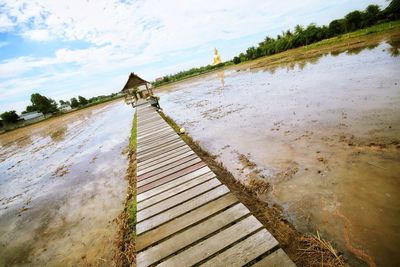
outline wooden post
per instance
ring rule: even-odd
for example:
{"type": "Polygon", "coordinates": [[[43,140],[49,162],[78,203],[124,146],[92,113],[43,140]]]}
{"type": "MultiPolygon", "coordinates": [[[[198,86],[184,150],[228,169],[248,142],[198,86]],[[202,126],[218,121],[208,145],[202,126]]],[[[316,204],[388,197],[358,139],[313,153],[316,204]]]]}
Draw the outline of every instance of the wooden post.
{"type": "Polygon", "coordinates": [[[146,88],[150,96],[154,95],[153,94],[152,90],[150,89],[149,88],[146,82],[145,84],[146,88]]]}

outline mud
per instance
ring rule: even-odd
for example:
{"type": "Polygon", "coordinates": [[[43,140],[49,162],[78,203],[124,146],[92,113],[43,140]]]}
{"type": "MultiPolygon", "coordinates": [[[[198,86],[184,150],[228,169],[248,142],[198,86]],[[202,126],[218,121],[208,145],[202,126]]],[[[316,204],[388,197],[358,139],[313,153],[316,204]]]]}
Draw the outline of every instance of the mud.
{"type": "Polygon", "coordinates": [[[114,220],[122,210],[126,193],[127,182],[124,178],[128,161],[126,150],[128,144],[133,112],[132,108],[126,106],[123,101],[119,100],[78,111],[0,135],[0,266],[72,266],[83,265],[110,266],[112,258],[114,236],[116,231],[114,220]]]}
{"type": "Polygon", "coordinates": [[[262,188],[258,193],[265,202],[282,207],[286,218],[299,230],[306,233],[319,233],[343,251],[352,265],[375,264],[379,266],[400,266],[400,258],[396,252],[400,247],[400,209],[398,204],[400,200],[400,152],[399,148],[400,124],[400,59],[397,55],[399,40],[395,38],[386,42],[326,52],[315,57],[290,60],[283,60],[283,64],[251,64],[207,75],[171,86],[159,94],[164,112],[187,130],[197,143],[212,154],[244,185],[252,184],[255,190],[262,188]],[[269,186],[263,187],[259,182],[263,180],[269,186]]]}

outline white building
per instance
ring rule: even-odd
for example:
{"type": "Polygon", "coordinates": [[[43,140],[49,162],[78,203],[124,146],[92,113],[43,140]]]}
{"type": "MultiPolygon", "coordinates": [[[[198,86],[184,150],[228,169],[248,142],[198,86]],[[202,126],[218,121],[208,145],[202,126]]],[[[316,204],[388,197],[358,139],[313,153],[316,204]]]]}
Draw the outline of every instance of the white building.
{"type": "Polygon", "coordinates": [[[38,119],[44,118],[44,117],[43,113],[35,111],[33,112],[24,113],[20,115],[20,119],[22,119],[26,121],[30,121],[38,119]]]}
{"type": "Polygon", "coordinates": [[[64,111],[62,112],[67,112],[71,110],[72,109],[70,105],[66,104],[62,104],[64,105],[60,105],[59,110],[64,111]]]}

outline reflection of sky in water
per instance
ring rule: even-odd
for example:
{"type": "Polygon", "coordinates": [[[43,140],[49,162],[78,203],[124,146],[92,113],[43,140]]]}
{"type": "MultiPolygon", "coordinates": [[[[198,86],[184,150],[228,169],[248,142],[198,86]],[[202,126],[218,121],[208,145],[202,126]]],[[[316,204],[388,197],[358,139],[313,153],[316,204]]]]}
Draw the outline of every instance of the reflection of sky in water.
{"type": "Polygon", "coordinates": [[[374,150],[365,145],[373,142],[387,144],[398,141],[400,134],[400,57],[396,56],[395,48],[387,43],[340,53],[333,52],[316,58],[278,66],[239,70],[216,72],[178,84],[168,91],[159,93],[161,106],[165,113],[186,129],[189,134],[204,148],[214,154],[241,182],[246,180],[246,172],[241,173],[242,164],[238,159],[239,153],[248,156],[266,176],[267,181],[273,183],[273,198],[282,205],[292,223],[305,231],[314,226],[329,236],[336,244],[344,244],[342,219],[337,217],[336,211],[340,211],[347,216],[352,224],[359,226],[352,229],[350,234],[355,246],[362,248],[375,257],[381,266],[398,266],[391,249],[399,245],[397,230],[399,224],[398,201],[391,201],[386,195],[395,196],[399,187],[395,179],[398,175],[399,150],[374,150]],[[273,174],[295,169],[295,175],[286,177],[273,174]],[[383,210],[386,215],[386,222],[381,222],[379,213],[383,210]],[[318,150],[323,156],[322,161],[317,160],[318,150]],[[380,229],[372,233],[364,229],[380,229]],[[375,167],[370,164],[384,167],[375,167]]]}
{"type": "MultiPolygon", "coordinates": [[[[8,202],[15,204],[23,202],[26,197],[35,198],[43,196],[61,186],[68,186],[73,177],[78,177],[85,175],[109,177],[109,173],[125,171],[125,160],[121,161],[121,150],[126,145],[132,118],[132,109],[119,102],[114,104],[90,111],[82,110],[82,113],[64,122],[63,117],[55,119],[60,121],[56,126],[49,129],[45,127],[47,122],[43,122],[43,129],[38,123],[38,129],[33,130],[31,136],[25,137],[27,141],[10,143],[0,148],[0,156],[3,160],[0,164],[0,202],[2,206],[0,212],[5,212],[3,203],[8,202]],[[59,178],[56,173],[62,166],[67,173],[59,178]],[[11,200],[12,196],[23,194],[23,196],[11,200]],[[89,163],[95,155],[99,159],[89,163]],[[78,120],[74,120],[77,116],[78,120]]],[[[6,205],[10,210],[10,203],[6,205]]]]}

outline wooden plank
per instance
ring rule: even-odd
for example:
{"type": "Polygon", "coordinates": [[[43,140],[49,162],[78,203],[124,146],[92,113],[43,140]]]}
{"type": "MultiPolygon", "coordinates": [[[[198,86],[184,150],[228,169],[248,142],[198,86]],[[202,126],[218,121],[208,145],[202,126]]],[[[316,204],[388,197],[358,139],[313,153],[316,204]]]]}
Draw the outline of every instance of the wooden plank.
{"type": "MultiPolygon", "coordinates": [[[[238,204],[212,217],[207,220],[188,229],[178,234],[173,236],[165,241],[146,250],[137,254],[136,260],[138,266],[147,266],[155,263],[163,259],[177,251],[184,248],[214,232],[234,222],[249,213],[249,211],[243,204],[239,203],[238,204]]],[[[179,267],[183,265],[175,265],[179,267]]]]}
{"type": "Polygon", "coordinates": [[[190,156],[195,155],[194,151],[190,150],[183,153],[179,154],[174,157],[167,159],[164,158],[155,164],[145,167],[139,166],[137,167],[138,171],[137,172],[137,176],[150,172],[170,164],[172,164],[177,161],[187,157],[190,156]]]}
{"type": "Polygon", "coordinates": [[[152,138],[146,139],[142,139],[138,145],[146,145],[151,143],[157,140],[171,136],[176,136],[178,135],[174,132],[166,131],[168,132],[163,132],[162,134],[158,135],[152,136],[152,138]]]}
{"type": "Polygon", "coordinates": [[[167,222],[200,206],[220,197],[230,192],[226,186],[222,185],[215,188],[203,194],[198,196],[195,198],[183,203],[182,204],[150,218],[142,222],[136,223],[136,233],[140,234],[166,222],[167,222]]]}
{"type": "Polygon", "coordinates": [[[167,237],[208,217],[238,202],[237,198],[232,194],[227,194],[223,196],[185,214],[172,220],[167,223],[163,224],[156,228],[152,230],[148,231],[141,235],[137,236],[136,249],[140,251],[149,246],[167,237]]]}
{"type": "Polygon", "coordinates": [[[164,211],[169,209],[182,203],[206,192],[220,185],[221,185],[220,181],[214,178],[206,182],[187,190],[180,193],[153,205],[142,209],[137,212],[137,223],[151,217],[164,211]]]}
{"type": "Polygon", "coordinates": [[[191,266],[205,259],[211,255],[221,250],[262,227],[261,223],[253,216],[249,216],[226,229],[193,246],[170,258],[160,263],[159,266],[191,266]]]}
{"type": "Polygon", "coordinates": [[[216,175],[206,166],[197,170],[182,176],[174,180],[152,189],[137,195],[137,202],[140,202],[146,199],[156,195],[172,188],[200,176],[205,175],[214,177],[216,175]]]}
{"type": "Polygon", "coordinates": [[[170,162],[170,164],[148,171],[147,172],[137,176],[138,177],[138,181],[148,178],[167,171],[168,170],[173,168],[174,167],[179,166],[185,163],[194,159],[199,159],[197,155],[193,153],[190,155],[188,155],[179,159],[178,159],[175,161],[170,162]]]}
{"type": "Polygon", "coordinates": [[[137,135],[137,139],[140,140],[145,139],[149,137],[153,136],[161,132],[171,131],[173,132],[172,128],[165,127],[165,128],[158,129],[151,132],[147,132],[142,134],[143,135],[137,135]]]}
{"type": "Polygon", "coordinates": [[[150,177],[146,177],[142,179],[141,177],[137,177],[138,182],[137,183],[137,187],[140,187],[148,183],[150,183],[166,176],[168,176],[193,165],[197,163],[201,162],[201,159],[197,157],[184,163],[167,170],[162,173],[154,175],[150,177]]]}
{"type": "Polygon", "coordinates": [[[272,253],[265,258],[261,260],[253,265],[251,266],[258,267],[296,267],[296,266],[282,249],[278,249],[278,250],[272,253]]]}
{"type": "MultiPolygon", "coordinates": [[[[204,175],[197,177],[175,187],[156,195],[152,197],[137,203],[137,209],[140,210],[144,208],[148,207],[173,196],[191,188],[204,182],[213,179],[211,178],[215,178],[215,174],[211,173],[207,173],[210,175],[204,175]]],[[[179,179],[175,179],[178,180],[179,182],[179,179]]]]}
{"type": "Polygon", "coordinates": [[[188,152],[192,152],[192,151],[189,147],[185,146],[182,146],[175,150],[171,151],[155,156],[152,158],[145,161],[141,161],[140,163],[137,163],[137,168],[139,169],[143,169],[148,168],[155,165],[163,162],[164,161],[169,160],[180,155],[184,154],[188,152]]]}
{"type": "Polygon", "coordinates": [[[186,145],[186,143],[182,141],[182,140],[178,138],[179,139],[174,139],[165,144],[160,145],[157,147],[153,147],[152,149],[143,151],[138,151],[137,153],[138,157],[144,156],[151,153],[155,151],[159,151],[163,149],[161,148],[172,146],[178,144],[182,144],[186,145]]]}
{"type": "Polygon", "coordinates": [[[259,256],[269,251],[278,245],[278,243],[274,237],[265,229],[260,230],[244,240],[234,245],[234,246],[205,262],[202,266],[213,267],[213,266],[218,267],[230,266],[231,267],[239,267],[244,265],[250,262],[255,259],[259,256]]]}
{"type": "Polygon", "coordinates": [[[149,143],[147,144],[141,144],[137,146],[137,153],[141,152],[150,151],[156,148],[158,148],[164,145],[166,145],[173,142],[180,141],[182,140],[178,137],[174,135],[170,135],[172,136],[165,137],[160,140],[160,139],[149,143]]]}
{"type": "Polygon", "coordinates": [[[144,153],[140,155],[137,155],[137,158],[141,160],[150,158],[155,156],[172,150],[182,146],[186,146],[186,142],[185,144],[183,141],[178,142],[172,143],[157,150],[152,151],[147,153],[144,153]]]}
{"type": "Polygon", "coordinates": [[[158,135],[161,135],[167,132],[171,133],[175,132],[170,128],[167,127],[163,128],[158,128],[155,130],[151,131],[147,131],[142,134],[138,135],[140,134],[137,135],[137,140],[140,140],[145,141],[147,139],[152,138],[158,135]]]}
{"type": "Polygon", "coordinates": [[[137,136],[140,136],[155,132],[156,131],[160,129],[168,129],[168,126],[170,130],[171,128],[166,124],[159,123],[146,127],[140,127],[138,126],[137,136]]]}
{"type": "Polygon", "coordinates": [[[154,164],[156,164],[162,161],[162,160],[171,158],[183,153],[185,153],[192,150],[187,146],[181,146],[174,150],[163,153],[146,160],[141,161],[137,163],[138,168],[145,168],[154,164]]]}
{"type": "Polygon", "coordinates": [[[174,180],[182,176],[195,171],[201,168],[207,166],[202,162],[200,162],[196,164],[182,170],[178,172],[160,179],[153,182],[145,185],[141,187],[137,187],[137,193],[139,194],[148,190],[152,189],[170,181],[174,180]]]}

